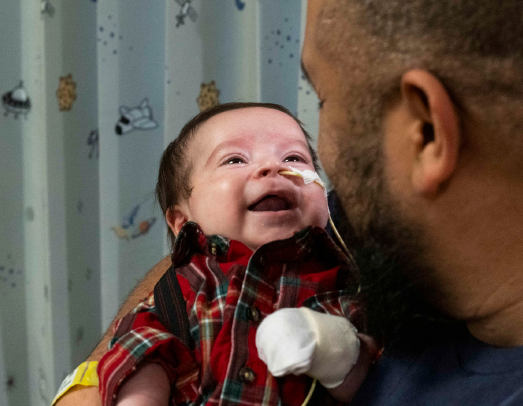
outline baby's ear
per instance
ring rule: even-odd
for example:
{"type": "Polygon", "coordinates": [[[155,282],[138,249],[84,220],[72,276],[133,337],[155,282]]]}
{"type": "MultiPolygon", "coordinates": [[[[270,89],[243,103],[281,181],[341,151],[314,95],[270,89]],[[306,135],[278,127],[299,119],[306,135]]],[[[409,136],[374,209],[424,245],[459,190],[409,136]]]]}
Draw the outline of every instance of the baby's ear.
{"type": "Polygon", "coordinates": [[[183,226],[188,220],[187,216],[185,215],[185,211],[179,204],[167,209],[165,216],[169,227],[176,237],[183,226]]]}

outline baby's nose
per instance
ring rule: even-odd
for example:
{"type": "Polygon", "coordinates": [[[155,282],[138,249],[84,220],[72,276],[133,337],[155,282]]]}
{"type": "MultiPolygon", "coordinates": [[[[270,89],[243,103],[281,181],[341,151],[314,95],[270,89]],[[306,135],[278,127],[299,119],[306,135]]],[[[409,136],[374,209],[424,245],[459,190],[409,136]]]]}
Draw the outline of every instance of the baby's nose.
{"type": "Polygon", "coordinates": [[[272,161],[268,161],[266,162],[265,162],[258,168],[257,173],[258,177],[261,177],[276,176],[281,169],[283,167],[277,162],[272,161]]]}

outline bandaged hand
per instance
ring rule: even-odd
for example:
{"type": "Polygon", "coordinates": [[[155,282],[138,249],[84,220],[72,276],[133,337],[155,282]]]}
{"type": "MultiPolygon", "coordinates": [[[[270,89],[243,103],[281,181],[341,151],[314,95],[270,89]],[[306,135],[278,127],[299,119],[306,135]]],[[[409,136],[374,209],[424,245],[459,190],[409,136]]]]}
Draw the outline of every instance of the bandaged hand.
{"type": "Polygon", "coordinates": [[[335,388],[341,384],[358,359],[360,348],[360,341],[356,334],[357,330],[348,320],[342,317],[319,313],[306,308],[290,308],[279,310],[266,317],[258,328],[256,336],[256,344],[260,359],[266,363],[271,374],[278,377],[290,374],[307,374],[315,378],[326,388],[335,388]]]}

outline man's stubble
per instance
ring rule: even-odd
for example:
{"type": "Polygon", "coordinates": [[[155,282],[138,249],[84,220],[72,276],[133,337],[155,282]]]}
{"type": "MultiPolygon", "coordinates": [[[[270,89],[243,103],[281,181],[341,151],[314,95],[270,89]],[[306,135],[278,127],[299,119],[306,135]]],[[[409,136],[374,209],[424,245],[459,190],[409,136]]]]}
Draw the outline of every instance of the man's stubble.
{"type": "MultiPolygon", "coordinates": [[[[390,190],[385,173],[385,158],[383,148],[383,132],[382,125],[385,105],[381,101],[380,96],[372,97],[367,92],[364,103],[348,105],[343,125],[336,128],[320,127],[319,151],[326,171],[337,193],[348,220],[340,227],[343,238],[352,251],[361,271],[361,289],[359,297],[367,307],[368,312],[366,332],[376,338],[384,345],[387,352],[408,355],[418,354],[433,343],[439,345],[454,338],[457,331],[462,332],[462,324],[443,314],[427,302],[426,297],[438,300],[438,291],[435,285],[434,270],[424,259],[423,234],[422,228],[402,213],[390,190]]],[[[351,96],[350,100],[359,100],[351,96]]]]}

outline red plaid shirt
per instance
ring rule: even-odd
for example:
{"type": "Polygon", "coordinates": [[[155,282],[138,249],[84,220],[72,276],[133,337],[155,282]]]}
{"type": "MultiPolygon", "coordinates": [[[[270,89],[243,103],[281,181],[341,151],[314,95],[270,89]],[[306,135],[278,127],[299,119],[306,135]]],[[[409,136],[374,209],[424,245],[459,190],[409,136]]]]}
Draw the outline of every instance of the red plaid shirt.
{"type": "Polygon", "coordinates": [[[194,347],[189,349],[157,320],[153,293],[127,316],[117,322],[114,328],[115,334],[108,352],[99,363],[100,392],[104,406],[113,405],[120,384],[144,360],[160,363],[168,373],[171,383],[171,400],[173,405],[302,405],[313,380],[306,375],[275,378],[269,372],[264,362],[259,359],[255,343],[256,330],[262,318],[279,309],[305,306],[319,312],[343,316],[354,321],[358,307],[350,298],[359,275],[356,267],[338,248],[322,228],[314,227],[306,228],[289,239],[268,243],[253,252],[241,243],[218,236],[207,237],[195,223],[187,223],[178,236],[173,255],[173,265],[185,300],[194,347]]]}

